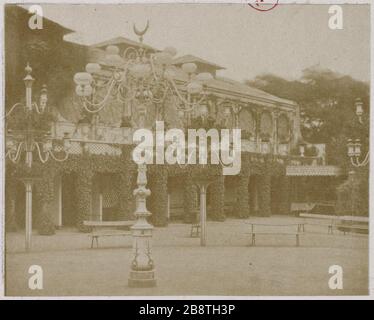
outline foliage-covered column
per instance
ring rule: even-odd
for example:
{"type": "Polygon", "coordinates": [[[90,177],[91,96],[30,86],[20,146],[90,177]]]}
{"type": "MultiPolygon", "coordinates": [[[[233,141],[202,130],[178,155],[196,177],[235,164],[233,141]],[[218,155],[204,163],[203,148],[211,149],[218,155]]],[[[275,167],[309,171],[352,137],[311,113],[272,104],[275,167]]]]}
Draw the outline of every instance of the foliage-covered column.
{"type": "Polygon", "coordinates": [[[42,235],[51,235],[55,234],[55,227],[53,219],[51,216],[51,206],[54,199],[54,183],[55,173],[45,168],[41,175],[41,179],[38,179],[34,185],[36,193],[37,199],[37,206],[35,206],[37,209],[38,232],[42,235]]]}
{"type": "Polygon", "coordinates": [[[134,219],[134,213],[135,209],[134,204],[133,188],[132,187],[134,178],[131,171],[126,172],[120,172],[117,178],[117,185],[119,192],[119,208],[117,216],[117,220],[130,220],[134,219]]]}
{"type": "Polygon", "coordinates": [[[15,207],[16,183],[16,179],[14,176],[13,172],[8,169],[7,169],[6,173],[5,186],[5,230],[8,232],[15,231],[17,230],[16,217],[15,207]]]}
{"type": "Polygon", "coordinates": [[[210,204],[211,208],[208,212],[208,217],[212,219],[213,220],[220,221],[224,221],[225,219],[224,206],[225,205],[224,196],[225,189],[224,184],[224,177],[223,175],[219,177],[218,177],[216,181],[209,185],[208,190],[208,191],[210,195],[210,204]]]}
{"type": "Polygon", "coordinates": [[[187,175],[185,179],[184,190],[184,220],[186,223],[190,223],[194,221],[196,218],[197,214],[196,214],[199,209],[198,206],[198,190],[197,186],[193,183],[193,178],[189,175],[187,175]]]}
{"type": "Polygon", "coordinates": [[[76,184],[75,191],[76,189],[77,209],[77,216],[76,221],[78,230],[82,232],[89,232],[90,228],[84,226],[83,223],[84,220],[89,220],[91,216],[92,212],[92,184],[93,172],[90,167],[86,167],[82,166],[78,171],[76,181],[75,179],[76,184]]]}
{"type": "Polygon", "coordinates": [[[248,188],[249,180],[249,174],[242,174],[238,176],[238,185],[236,189],[237,193],[235,213],[236,216],[240,218],[246,218],[248,217],[250,212],[249,203],[249,192],[248,188]]]}
{"type": "Polygon", "coordinates": [[[119,190],[119,209],[117,217],[118,220],[130,220],[134,219],[135,203],[135,198],[133,192],[135,188],[135,184],[137,168],[131,157],[132,147],[131,145],[125,145],[122,149],[122,163],[121,170],[118,175],[117,186],[119,190]]]}
{"type": "Polygon", "coordinates": [[[280,202],[279,208],[280,214],[282,214],[286,215],[290,213],[290,198],[291,186],[290,177],[285,176],[287,175],[282,175],[280,178],[280,187],[278,191],[280,194],[279,198],[280,202]]]}
{"type": "Polygon", "coordinates": [[[149,186],[151,191],[150,201],[152,210],[150,210],[152,214],[150,218],[154,226],[162,227],[167,226],[168,222],[167,214],[168,206],[168,192],[167,185],[168,177],[167,168],[163,165],[158,165],[153,168],[149,186]]]}
{"type": "Polygon", "coordinates": [[[271,214],[271,178],[270,173],[266,169],[264,173],[264,174],[258,176],[258,188],[259,192],[258,196],[259,202],[259,214],[262,216],[270,216],[271,214]]]}

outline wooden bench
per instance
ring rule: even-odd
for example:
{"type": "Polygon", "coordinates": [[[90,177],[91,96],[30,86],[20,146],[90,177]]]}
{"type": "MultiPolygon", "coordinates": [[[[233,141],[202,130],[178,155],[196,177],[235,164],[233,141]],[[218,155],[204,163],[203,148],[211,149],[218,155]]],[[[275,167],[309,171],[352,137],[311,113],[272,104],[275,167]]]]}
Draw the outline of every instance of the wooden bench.
{"type": "Polygon", "coordinates": [[[130,228],[135,222],[131,220],[129,221],[84,221],[83,224],[88,227],[92,228],[92,232],[88,235],[91,239],[91,248],[93,248],[95,242],[98,249],[99,245],[98,239],[101,237],[124,236],[131,236],[132,234],[130,228]],[[119,231],[119,228],[124,229],[119,231]]]}
{"type": "Polygon", "coordinates": [[[338,222],[338,220],[337,216],[331,215],[325,215],[306,213],[301,213],[299,217],[304,218],[304,225],[318,226],[327,227],[327,233],[329,234],[333,234],[333,230],[336,226],[338,222]],[[305,219],[320,219],[323,221],[321,222],[310,222],[305,219]]]}
{"type": "Polygon", "coordinates": [[[368,233],[368,217],[344,216],[324,215],[305,213],[301,213],[300,217],[304,218],[304,225],[312,225],[327,226],[327,230],[328,234],[333,234],[334,229],[338,230],[344,233],[344,235],[349,232],[354,232],[356,231],[362,233],[368,233]],[[307,222],[306,218],[313,219],[324,219],[327,223],[307,222]]]}
{"type": "Polygon", "coordinates": [[[200,223],[193,223],[191,226],[191,231],[190,236],[193,237],[199,237],[200,235],[200,223]]]}
{"type": "Polygon", "coordinates": [[[200,223],[200,211],[198,210],[194,210],[193,215],[193,220],[191,224],[191,226],[190,237],[191,237],[195,238],[200,236],[200,232],[201,228],[200,223]]]}
{"type": "Polygon", "coordinates": [[[300,233],[303,231],[304,225],[299,223],[295,224],[267,224],[253,223],[249,223],[250,227],[251,226],[249,234],[251,235],[251,242],[252,246],[256,246],[256,235],[280,235],[295,236],[296,240],[296,246],[300,246],[300,233]],[[263,230],[267,227],[284,230],[285,227],[289,228],[285,231],[273,231],[263,230]],[[289,230],[291,228],[296,229],[296,231],[289,230]],[[263,229],[261,230],[255,230],[256,228],[259,229],[263,229]]]}
{"type": "Polygon", "coordinates": [[[368,226],[356,225],[342,225],[344,224],[337,226],[337,229],[341,231],[345,234],[351,232],[355,232],[364,234],[368,234],[368,226]]]}

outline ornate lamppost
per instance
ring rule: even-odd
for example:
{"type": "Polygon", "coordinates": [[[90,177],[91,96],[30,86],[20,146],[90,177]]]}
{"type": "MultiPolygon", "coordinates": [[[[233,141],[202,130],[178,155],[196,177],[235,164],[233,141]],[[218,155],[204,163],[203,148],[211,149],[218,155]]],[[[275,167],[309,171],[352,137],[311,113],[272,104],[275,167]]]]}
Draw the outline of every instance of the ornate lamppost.
{"type": "Polygon", "coordinates": [[[38,159],[43,163],[47,162],[51,158],[57,161],[63,161],[67,159],[70,146],[70,141],[66,134],[60,142],[54,140],[50,133],[49,129],[38,128],[34,128],[34,122],[35,116],[45,113],[48,99],[46,86],[44,85],[41,91],[39,101],[39,105],[33,101],[32,92],[32,86],[35,79],[31,75],[32,69],[28,64],[25,69],[26,73],[24,80],[26,91],[25,100],[27,104],[17,103],[6,113],[6,118],[10,117],[17,110],[21,107],[24,112],[22,121],[22,127],[14,129],[8,128],[6,131],[6,153],[5,157],[10,159],[14,163],[18,163],[24,152],[25,156],[25,163],[29,174],[21,178],[25,185],[26,192],[25,247],[28,252],[32,245],[31,241],[32,235],[32,188],[33,184],[37,178],[33,177],[31,173],[34,151],[38,155],[38,159]],[[60,159],[54,152],[61,152],[65,155],[60,159]]]}
{"type": "MultiPolygon", "coordinates": [[[[362,151],[361,146],[362,148],[361,139],[348,139],[347,148],[347,153],[351,163],[353,167],[358,168],[362,168],[368,165],[369,161],[369,149],[366,154],[363,158],[363,160],[361,160],[362,151]]],[[[349,180],[351,187],[351,191],[350,195],[351,199],[351,212],[352,216],[356,213],[356,206],[355,199],[357,199],[359,194],[358,187],[358,183],[356,171],[353,170],[349,172],[348,182],[349,180]]],[[[363,110],[363,104],[360,98],[357,98],[355,101],[356,114],[360,125],[364,127],[363,110]]]]}
{"type": "Polygon", "coordinates": [[[146,173],[147,169],[145,164],[138,164],[137,188],[134,191],[134,195],[136,199],[136,208],[135,215],[137,220],[131,228],[133,237],[133,257],[130,274],[128,281],[129,287],[152,287],[156,285],[154,266],[153,260],[151,256],[151,243],[153,226],[147,222],[147,217],[151,215],[146,206],[146,198],[151,194],[150,190],[146,188],[147,182],[146,173]]]}
{"type": "MultiPolygon", "coordinates": [[[[362,167],[366,166],[369,162],[369,150],[366,154],[363,159],[364,160],[360,160],[361,154],[362,153],[361,148],[362,145],[360,139],[352,140],[354,139],[348,139],[347,148],[347,152],[348,156],[350,159],[352,166],[357,167],[362,167]]],[[[357,117],[360,124],[363,125],[363,117],[362,119],[363,111],[363,104],[361,100],[362,99],[357,98],[355,102],[356,112],[357,117]]]]}
{"type": "MultiPolygon", "coordinates": [[[[173,104],[179,117],[190,125],[191,115],[198,106],[206,100],[206,84],[213,76],[209,73],[196,73],[198,67],[193,63],[184,63],[181,69],[176,70],[172,63],[177,50],[169,46],[160,52],[150,52],[142,43],[144,35],[149,27],[148,21],[145,29],[140,31],[134,26],[134,32],[139,38],[140,44],[138,48],[128,47],[121,54],[118,47],[111,45],[106,48],[104,59],[98,63],[87,63],[85,72],[75,73],[74,80],[76,87],[76,92],[85,111],[89,113],[98,113],[108,105],[114,99],[128,106],[133,104],[137,105],[140,118],[137,126],[144,127],[147,109],[153,105],[156,107],[156,120],[162,120],[163,116],[162,111],[166,99],[170,98],[174,100],[173,104]]],[[[152,226],[145,220],[150,214],[146,208],[146,198],[151,193],[146,187],[147,182],[146,175],[146,165],[138,165],[138,187],[134,192],[136,199],[136,209],[135,213],[137,220],[132,228],[133,234],[133,247],[134,257],[132,262],[129,280],[129,286],[134,287],[155,286],[156,282],[154,274],[154,265],[151,255],[151,247],[150,242],[152,235],[152,226]]]]}

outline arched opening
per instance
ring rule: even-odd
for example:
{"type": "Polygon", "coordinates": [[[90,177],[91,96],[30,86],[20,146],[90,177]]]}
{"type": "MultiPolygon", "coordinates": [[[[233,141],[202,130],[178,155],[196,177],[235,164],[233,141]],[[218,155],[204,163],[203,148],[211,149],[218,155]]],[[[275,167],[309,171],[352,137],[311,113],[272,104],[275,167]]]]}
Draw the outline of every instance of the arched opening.
{"type": "Polygon", "coordinates": [[[92,219],[100,221],[113,221],[117,220],[117,215],[119,208],[119,191],[114,181],[116,181],[116,175],[112,173],[99,173],[94,176],[92,182],[92,219]]]}
{"type": "Polygon", "coordinates": [[[242,138],[243,139],[247,139],[251,141],[255,141],[255,119],[252,112],[251,111],[246,109],[242,109],[239,115],[239,126],[241,130],[242,138]]]}
{"type": "Polygon", "coordinates": [[[183,178],[179,177],[168,177],[168,211],[169,221],[182,221],[184,213],[184,187],[183,178]]]}
{"type": "Polygon", "coordinates": [[[284,144],[289,142],[290,136],[290,126],[288,117],[285,115],[283,114],[279,116],[278,121],[277,131],[278,141],[280,144],[284,144]]]}
{"type": "Polygon", "coordinates": [[[273,123],[271,114],[268,112],[264,112],[261,114],[260,129],[260,137],[262,142],[270,142],[272,137],[273,131],[273,123]]]}

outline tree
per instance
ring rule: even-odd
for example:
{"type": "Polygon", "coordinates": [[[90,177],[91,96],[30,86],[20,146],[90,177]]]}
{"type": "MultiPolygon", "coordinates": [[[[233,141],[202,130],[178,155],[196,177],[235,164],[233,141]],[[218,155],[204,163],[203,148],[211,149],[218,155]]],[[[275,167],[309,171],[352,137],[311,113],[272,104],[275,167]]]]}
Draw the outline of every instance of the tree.
{"type": "Polygon", "coordinates": [[[363,151],[367,150],[368,144],[369,123],[368,119],[362,125],[358,120],[355,114],[355,99],[360,97],[363,102],[365,114],[367,118],[369,114],[369,84],[356,80],[349,76],[339,74],[327,69],[323,69],[319,67],[312,67],[304,70],[301,78],[297,80],[287,80],[271,74],[266,74],[258,76],[253,80],[245,82],[249,85],[274,95],[297,102],[300,107],[301,121],[302,125],[301,130],[304,139],[311,143],[325,143],[327,151],[327,159],[329,163],[338,165],[344,168],[347,167],[346,145],[347,139],[351,138],[355,139],[359,138],[364,142],[363,151]]]}

